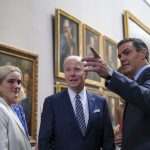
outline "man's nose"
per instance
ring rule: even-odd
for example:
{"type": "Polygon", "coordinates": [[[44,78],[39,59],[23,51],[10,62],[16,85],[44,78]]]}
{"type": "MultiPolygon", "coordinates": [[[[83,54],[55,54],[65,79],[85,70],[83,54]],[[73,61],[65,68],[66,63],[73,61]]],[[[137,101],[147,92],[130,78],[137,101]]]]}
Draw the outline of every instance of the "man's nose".
{"type": "Polygon", "coordinates": [[[73,70],[71,70],[70,73],[70,75],[75,75],[75,71],[73,70]]]}
{"type": "Polygon", "coordinates": [[[121,55],[119,59],[120,61],[121,62],[125,60],[126,59],[125,56],[121,55]]]}

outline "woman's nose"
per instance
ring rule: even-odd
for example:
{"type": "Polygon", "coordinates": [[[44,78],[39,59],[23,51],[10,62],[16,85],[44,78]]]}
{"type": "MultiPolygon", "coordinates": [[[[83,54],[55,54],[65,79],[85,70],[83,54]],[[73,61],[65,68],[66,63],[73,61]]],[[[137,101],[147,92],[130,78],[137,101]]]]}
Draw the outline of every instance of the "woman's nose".
{"type": "Polygon", "coordinates": [[[20,88],[21,87],[21,83],[18,83],[17,80],[14,84],[15,87],[20,88]]]}

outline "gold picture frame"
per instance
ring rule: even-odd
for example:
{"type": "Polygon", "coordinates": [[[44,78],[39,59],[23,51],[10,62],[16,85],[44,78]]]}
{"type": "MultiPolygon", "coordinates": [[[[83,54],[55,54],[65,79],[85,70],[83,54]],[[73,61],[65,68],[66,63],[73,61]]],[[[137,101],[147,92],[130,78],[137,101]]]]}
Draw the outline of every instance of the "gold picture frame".
{"type": "Polygon", "coordinates": [[[67,87],[68,87],[66,83],[62,82],[56,82],[56,93],[61,92],[63,90],[67,89],[67,87]]]}
{"type": "Polygon", "coordinates": [[[99,89],[95,89],[87,87],[85,89],[88,91],[98,95],[104,96],[104,91],[100,91],[99,89]]]}
{"type": "MultiPolygon", "coordinates": [[[[61,92],[63,90],[67,89],[68,88],[67,83],[61,82],[56,82],[56,93],[61,92]]],[[[99,89],[95,89],[87,87],[85,87],[86,90],[93,93],[103,96],[104,96],[104,91],[100,91],[99,89]]]]}
{"type": "Polygon", "coordinates": [[[55,12],[55,76],[64,79],[64,75],[63,66],[64,60],[67,56],[72,55],[77,55],[81,56],[82,54],[82,37],[81,39],[82,31],[82,26],[80,21],[76,18],[72,16],[64,11],[60,9],[56,9],[55,12]]]}
{"type": "MultiPolygon", "coordinates": [[[[99,54],[100,54],[102,58],[103,56],[103,52],[100,48],[101,42],[101,33],[100,33],[91,27],[85,24],[83,24],[83,50],[84,48],[83,52],[83,55],[84,57],[93,55],[90,49],[90,46],[96,49],[99,54]]],[[[87,84],[100,87],[104,87],[104,80],[97,75],[97,73],[93,72],[88,72],[87,78],[86,80],[86,84],[87,84]]]]}
{"type": "Polygon", "coordinates": [[[117,46],[117,42],[116,42],[110,38],[106,36],[103,36],[103,47],[104,59],[108,65],[110,67],[115,70],[117,70],[118,66],[119,66],[118,63],[119,59],[118,61],[117,46]]]}
{"type": "Polygon", "coordinates": [[[125,104],[120,98],[117,94],[110,92],[105,92],[104,98],[105,97],[107,101],[108,107],[110,114],[112,124],[114,132],[115,133],[120,129],[122,129],[122,125],[123,113],[125,105],[125,104]]]}
{"type": "MultiPolygon", "coordinates": [[[[129,38],[128,37],[132,38],[132,37],[141,39],[145,42],[148,47],[150,53],[150,28],[147,26],[140,20],[130,12],[126,10],[125,12],[124,10],[124,34],[125,38],[129,38]]],[[[150,55],[149,58],[150,60],[150,55]]]]}
{"type": "Polygon", "coordinates": [[[37,96],[38,78],[38,55],[34,54],[24,50],[15,48],[11,46],[1,43],[0,44],[0,66],[5,65],[13,65],[18,67],[21,69],[23,76],[23,87],[24,87],[27,98],[25,98],[19,102],[22,106],[26,117],[27,124],[29,131],[31,145],[36,143],[37,131],[37,96]]]}

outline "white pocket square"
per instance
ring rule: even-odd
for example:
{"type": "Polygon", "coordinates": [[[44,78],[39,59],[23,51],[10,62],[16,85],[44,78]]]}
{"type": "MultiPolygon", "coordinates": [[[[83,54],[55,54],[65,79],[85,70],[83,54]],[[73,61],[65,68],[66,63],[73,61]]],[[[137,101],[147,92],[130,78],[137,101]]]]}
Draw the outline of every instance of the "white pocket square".
{"type": "Polygon", "coordinates": [[[96,109],[95,108],[94,113],[100,112],[100,109],[96,109]]]}

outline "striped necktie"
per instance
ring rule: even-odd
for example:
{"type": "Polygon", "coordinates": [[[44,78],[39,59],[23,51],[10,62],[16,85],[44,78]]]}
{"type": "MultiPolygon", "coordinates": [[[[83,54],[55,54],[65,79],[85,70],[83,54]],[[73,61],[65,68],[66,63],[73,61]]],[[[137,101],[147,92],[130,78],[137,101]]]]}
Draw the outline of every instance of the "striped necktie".
{"type": "Polygon", "coordinates": [[[76,117],[80,128],[83,135],[84,136],[85,135],[86,127],[84,115],[83,108],[82,104],[80,100],[80,96],[78,95],[77,94],[75,98],[76,100],[76,105],[75,103],[76,111],[76,117]]]}

